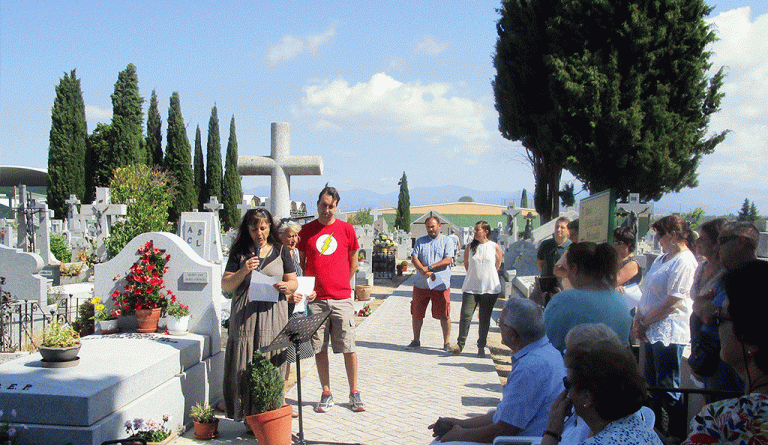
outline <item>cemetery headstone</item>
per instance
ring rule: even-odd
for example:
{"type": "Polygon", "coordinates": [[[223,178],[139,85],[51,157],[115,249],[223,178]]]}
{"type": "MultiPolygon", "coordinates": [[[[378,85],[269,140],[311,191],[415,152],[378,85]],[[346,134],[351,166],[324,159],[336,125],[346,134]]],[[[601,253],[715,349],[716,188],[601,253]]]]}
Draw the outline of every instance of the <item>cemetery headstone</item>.
{"type": "Polygon", "coordinates": [[[80,204],[80,200],[74,195],[70,195],[69,199],[64,202],[68,205],[67,222],[67,230],[71,233],[73,238],[80,237],[82,236],[83,231],[81,227],[81,223],[77,206],[80,204]]]}
{"type": "Polygon", "coordinates": [[[0,245],[0,275],[6,277],[6,282],[3,286],[3,291],[10,292],[12,297],[21,300],[31,300],[36,301],[43,307],[47,302],[47,279],[39,274],[45,265],[42,259],[37,253],[24,252],[23,250],[0,245]]]}
{"type": "Polygon", "coordinates": [[[388,224],[385,218],[381,217],[379,218],[374,220],[373,226],[374,228],[375,233],[389,232],[389,229],[388,224]]]}
{"type": "Polygon", "coordinates": [[[238,160],[238,173],[243,176],[254,175],[271,175],[270,211],[275,219],[290,217],[290,177],[294,175],[322,175],[323,169],[322,156],[290,156],[290,124],[285,122],[271,124],[271,157],[253,156],[241,156],[238,160]]]}
{"type": "Polygon", "coordinates": [[[46,265],[56,265],[60,264],[53,255],[50,248],[51,218],[51,214],[46,203],[40,203],[33,201],[31,208],[34,212],[33,222],[34,238],[34,244],[35,250],[42,258],[46,265]]]}
{"type": "Polygon", "coordinates": [[[240,220],[242,220],[246,213],[250,210],[256,208],[255,206],[251,204],[248,200],[243,200],[243,202],[236,207],[240,210],[240,220]]]}
{"type": "Polygon", "coordinates": [[[215,213],[182,212],[179,224],[179,236],[203,258],[208,261],[221,265],[223,259],[221,233],[219,220],[215,213]]]}
{"type": "Polygon", "coordinates": [[[6,222],[2,227],[2,240],[0,240],[0,244],[10,247],[15,248],[16,246],[16,232],[13,224],[6,222]]]}
{"type": "Polygon", "coordinates": [[[516,277],[538,275],[539,271],[537,265],[537,249],[532,243],[526,240],[520,240],[510,245],[505,254],[504,263],[509,268],[516,269],[516,277]]]}

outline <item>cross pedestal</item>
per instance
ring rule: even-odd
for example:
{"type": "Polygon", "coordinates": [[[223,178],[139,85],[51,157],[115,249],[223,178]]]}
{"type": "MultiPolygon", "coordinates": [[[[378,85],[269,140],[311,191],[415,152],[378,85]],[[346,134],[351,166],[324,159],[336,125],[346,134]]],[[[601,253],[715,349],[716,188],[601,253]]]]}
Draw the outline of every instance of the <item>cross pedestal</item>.
{"type": "Polygon", "coordinates": [[[238,173],[243,176],[260,175],[271,175],[271,184],[270,209],[273,216],[276,220],[283,218],[290,217],[290,176],[295,175],[322,175],[323,169],[322,156],[290,156],[290,124],[285,122],[271,123],[271,157],[257,156],[239,156],[238,161],[238,173]]]}

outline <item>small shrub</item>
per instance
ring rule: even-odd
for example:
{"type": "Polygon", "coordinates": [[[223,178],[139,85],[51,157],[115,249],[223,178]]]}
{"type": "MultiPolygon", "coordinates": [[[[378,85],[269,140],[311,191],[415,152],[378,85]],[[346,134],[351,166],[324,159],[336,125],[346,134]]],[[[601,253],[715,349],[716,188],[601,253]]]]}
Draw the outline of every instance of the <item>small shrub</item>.
{"type": "Polygon", "coordinates": [[[193,420],[199,423],[214,423],[214,409],[211,405],[207,405],[198,403],[191,407],[190,414],[193,420]]]}
{"type": "Polygon", "coordinates": [[[49,243],[51,251],[55,258],[59,261],[63,263],[69,263],[71,260],[72,253],[65,236],[57,234],[51,234],[49,243]]]}
{"type": "Polygon", "coordinates": [[[41,346],[65,348],[75,346],[80,343],[80,336],[70,325],[53,321],[43,332],[43,336],[41,346]]]}
{"type": "Polygon", "coordinates": [[[278,370],[270,360],[260,353],[256,351],[251,362],[247,366],[247,375],[251,397],[251,405],[252,413],[257,414],[274,410],[280,408],[283,402],[284,382],[283,378],[278,370]]]}

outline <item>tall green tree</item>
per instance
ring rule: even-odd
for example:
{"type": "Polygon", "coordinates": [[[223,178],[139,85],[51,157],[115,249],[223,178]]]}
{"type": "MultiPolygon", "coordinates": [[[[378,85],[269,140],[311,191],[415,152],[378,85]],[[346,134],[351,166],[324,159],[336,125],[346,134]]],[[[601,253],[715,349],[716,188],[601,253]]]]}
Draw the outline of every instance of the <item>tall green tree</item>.
{"type": "Polygon", "coordinates": [[[203,162],[203,157],[201,141],[201,134],[199,125],[197,125],[195,139],[194,165],[193,166],[194,180],[195,194],[197,202],[197,209],[203,211],[203,205],[205,202],[204,196],[205,192],[205,174],[203,162]]]}
{"type": "Polygon", "coordinates": [[[394,222],[395,227],[403,230],[407,232],[410,230],[410,204],[409,193],[406,174],[404,172],[398,184],[400,188],[398,199],[398,203],[396,212],[395,223],[394,222]]]}
{"type": "Polygon", "coordinates": [[[374,223],[373,217],[371,213],[371,208],[365,208],[357,211],[351,216],[349,218],[347,222],[354,225],[370,225],[374,223]]]}
{"type": "Polygon", "coordinates": [[[737,216],[737,220],[740,221],[747,221],[749,220],[750,210],[750,201],[746,197],[739,212],[737,216]]]}
{"type": "Polygon", "coordinates": [[[528,201],[527,190],[524,188],[522,191],[520,202],[520,207],[523,208],[528,208],[528,201]]]}
{"type": "Polygon", "coordinates": [[[169,213],[170,221],[177,221],[182,211],[190,211],[196,207],[196,197],[191,162],[191,147],[186,132],[186,128],[183,120],[178,92],[173,92],[170,101],[168,116],[167,143],[164,164],[165,170],[175,178],[175,197],[169,213]]]}
{"type": "Polygon", "coordinates": [[[109,135],[109,150],[103,160],[111,172],[116,168],[136,163],[147,163],[145,148],[144,149],[142,98],[139,94],[138,79],[135,65],[131,63],[124,70],[119,73],[117,82],[115,84],[114,92],[111,96],[113,107],[113,114],[111,127],[109,135]]]}
{"type": "Polygon", "coordinates": [[[624,198],[631,192],[639,192],[641,200],[654,200],[666,193],[697,185],[697,168],[703,156],[712,152],[725,137],[726,132],[706,136],[710,116],[719,109],[721,99],[722,69],[710,79],[706,74],[710,66],[706,45],[716,37],[703,18],[712,10],[701,0],[678,0],[674,1],[630,0],[611,2],[603,0],[505,0],[502,4],[494,64],[498,73],[493,82],[501,134],[507,139],[521,141],[532,164],[536,183],[534,195],[535,207],[545,223],[559,212],[558,189],[563,168],[568,169],[592,194],[613,187],[618,198],[624,198]]]}
{"type": "Polygon", "coordinates": [[[161,129],[162,121],[159,112],[159,106],[156,91],[153,89],[150,100],[150,104],[147,116],[147,122],[146,151],[149,166],[160,166],[163,164],[162,133],[161,129]]]}
{"type": "Polygon", "coordinates": [[[47,202],[54,211],[56,218],[63,218],[67,213],[68,207],[65,203],[70,194],[75,194],[82,202],[85,197],[85,185],[83,180],[85,173],[85,159],[87,143],[87,126],[85,116],[85,109],[80,82],[76,75],[74,68],[69,74],[65,73],[59,84],[55,89],[56,95],[51,116],[52,121],[49,140],[47,202]]]}
{"type": "Polygon", "coordinates": [[[204,202],[208,202],[211,196],[216,196],[222,203],[222,183],[223,179],[222,168],[222,162],[220,138],[219,122],[217,114],[217,107],[214,105],[211,112],[208,127],[206,159],[206,178],[204,202]]]}
{"type": "Polygon", "coordinates": [[[756,222],[760,217],[758,210],[754,201],[752,201],[750,207],[748,220],[751,222],[756,222]]]}
{"type": "Polygon", "coordinates": [[[222,193],[222,203],[224,204],[223,219],[222,223],[226,229],[237,227],[239,223],[240,215],[240,211],[237,207],[242,201],[243,197],[241,179],[237,169],[238,159],[238,151],[234,115],[230,124],[230,131],[226,154],[225,169],[222,193]]]}
{"type": "Polygon", "coordinates": [[[105,160],[110,152],[110,143],[111,125],[104,123],[98,123],[92,134],[88,135],[85,159],[85,175],[84,179],[85,187],[85,198],[82,203],[91,203],[95,197],[95,187],[108,187],[112,176],[112,170],[105,160]]]}

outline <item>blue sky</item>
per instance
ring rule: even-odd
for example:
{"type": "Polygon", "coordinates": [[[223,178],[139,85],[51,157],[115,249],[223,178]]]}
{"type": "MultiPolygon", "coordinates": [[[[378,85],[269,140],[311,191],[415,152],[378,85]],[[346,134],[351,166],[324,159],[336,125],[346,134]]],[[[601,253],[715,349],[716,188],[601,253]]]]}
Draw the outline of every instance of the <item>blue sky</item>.
{"type": "MultiPolygon", "coordinates": [[[[340,189],[362,188],[378,192],[394,191],[404,170],[412,187],[452,184],[480,190],[516,191],[526,187],[531,194],[534,180],[520,145],[500,137],[491,84],[499,1],[281,2],[184,2],[4,1],[0,4],[0,159],[3,164],[46,168],[50,114],[57,84],[64,73],[76,68],[83,90],[89,133],[98,123],[111,121],[111,96],[118,73],[130,63],[137,65],[140,93],[145,99],[145,114],[152,89],[157,89],[165,137],[169,97],[178,90],[191,144],[197,124],[201,127],[204,148],[211,108],[217,104],[223,151],[226,147],[231,116],[235,117],[240,155],[269,155],[271,121],[291,122],[291,154],[323,156],[325,169],[323,177],[293,177],[292,188],[319,188],[328,181],[340,189]]],[[[657,211],[687,211],[701,205],[708,213],[736,212],[745,197],[755,201],[762,213],[768,214],[768,197],[764,183],[768,170],[768,8],[763,0],[718,1],[710,18],[722,39],[712,46],[714,69],[725,64],[727,73],[723,111],[712,119],[710,130],[732,129],[728,138],[700,167],[700,188],[666,196],[657,205],[657,211]]],[[[245,178],[243,188],[269,184],[268,178],[245,178]]]]}

